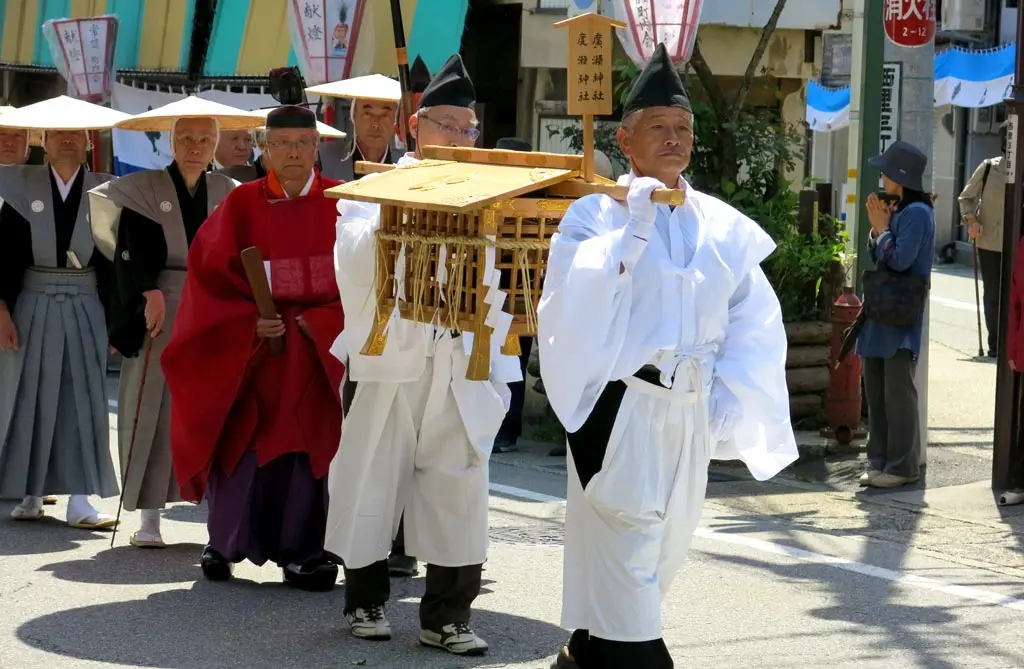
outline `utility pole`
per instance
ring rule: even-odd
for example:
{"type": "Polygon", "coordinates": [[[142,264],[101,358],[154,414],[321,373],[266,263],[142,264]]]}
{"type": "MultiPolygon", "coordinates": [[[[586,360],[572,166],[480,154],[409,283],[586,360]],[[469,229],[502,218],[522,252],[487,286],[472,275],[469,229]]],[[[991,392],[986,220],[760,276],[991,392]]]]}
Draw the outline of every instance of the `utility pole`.
{"type": "MultiPolygon", "coordinates": [[[[909,48],[900,46],[885,37],[884,41],[883,88],[890,82],[893,75],[899,72],[898,91],[898,107],[892,110],[899,120],[895,139],[901,139],[913,145],[929,157],[929,164],[924,176],[924,192],[930,192],[932,177],[931,157],[933,152],[934,118],[934,75],[935,43],[933,38],[924,46],[909,48]]],[[[916,369],[915,382],[918,393],[919,427],[921,466],[926,464],[928,437],[928,411],[929,309],[926,301],[923,319],[922,343],[916,369]]]]}
{"type": "Polygon", "coordinates": [[[1007,114],[1007,143],[1005,159],[1007,174],[1002,261],[1002,285],[999,324],[1001,334],[996,375],[996,399],[994,431],[992,489],[1007,490],[1021,486],[1023,472],[1015,471],[1021,460],[1019,452],[1021,445],[1020,435],[1021,375],[1010,370],[1007,357],[1006,335],[1009,325],[1009,297],[1013,266],[1022,228],[1022,187],[1021,169],[1024,164],[1024,145],[1019,136],[1022,129],[1020,118],[1024,111],[1024,12],[1024,7],[1017,10],[1017,46],[1014,83],[1010,97],[1005,102],[1007,114]]]}
{"type": "Polygon", "coordinates": [[[868,160],[878,153],[880,130],[879,110],[881,105],[883,53],[885,39],[883,25],[883,3],[878,0],[855,0],[852,33],[851,94],[847,193],[844,207],[851,246],[849,250],[855,259],[851,279],[858,293],[862,292],[860,273],[871,264],[866,258],[868,238],[870,226],[867,222],[866,197],[875,187],[879,178],[878,170],[868,165],[868,160]]]}

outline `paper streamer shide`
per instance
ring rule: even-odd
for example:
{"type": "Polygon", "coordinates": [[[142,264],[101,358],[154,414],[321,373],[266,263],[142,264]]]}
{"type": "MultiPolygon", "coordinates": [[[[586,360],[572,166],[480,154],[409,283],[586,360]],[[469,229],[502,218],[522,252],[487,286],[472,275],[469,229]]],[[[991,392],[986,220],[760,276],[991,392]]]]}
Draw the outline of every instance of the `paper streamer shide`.
{"type": "MultiPolygon", "coordinates": [[[[971,51],[954,47],[937,54],[935,60],[935,82],[934,103],[936,107],[950,105],[968,108],[982,108],[1001,103],[1009,94],[1012,87],[1016,44],[1008,44],[997,48],[983,51],[971,51]]],[[[806,120],[812,130],[823,132],[838,130],[849,125],[850,88],[831,89],[810,81],[808,86],[806,120]]]]}

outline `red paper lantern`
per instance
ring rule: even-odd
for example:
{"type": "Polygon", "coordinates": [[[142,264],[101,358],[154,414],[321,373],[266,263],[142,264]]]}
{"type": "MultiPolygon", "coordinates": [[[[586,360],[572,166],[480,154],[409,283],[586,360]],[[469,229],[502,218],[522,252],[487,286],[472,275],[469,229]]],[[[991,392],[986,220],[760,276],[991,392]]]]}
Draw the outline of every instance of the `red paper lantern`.
{"type": "Polygon", "coordinates": [[[672,61],[678,65],[689,61],[695,42],[703,0],[615,0],[615,18],[626,23],[627,28],[617,30],[619,38],[628,56],[638,65],[642,66],[649,62],[658,44],[664,43],[672,61]]]}
{"type": "Polygon", "coordinates": [[[884,0],[885,4],[883,17],[886,36],[892,42],[900,47],[913,48],[925,46],[934,39],[936,32],[935,0],[884,0]]]}

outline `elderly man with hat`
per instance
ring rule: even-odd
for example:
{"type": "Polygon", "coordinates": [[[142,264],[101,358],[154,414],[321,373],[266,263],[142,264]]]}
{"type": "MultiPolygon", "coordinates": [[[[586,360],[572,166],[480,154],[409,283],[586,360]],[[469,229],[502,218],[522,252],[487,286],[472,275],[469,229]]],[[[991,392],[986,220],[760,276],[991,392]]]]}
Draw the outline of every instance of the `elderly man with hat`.
{"type": "Polygon", "coordinates": [[[327,98],[350,99],[350,111],[352,126],[352,142],[346,151],[346,144],[339,141],[326,142],[320,149],[321,168],[328,177],[344,181],[357,179],[354,168],[356,162],[366,161],[392,165],[396,159],[392,147],[395,135],[401,97],[400,83],[390,78],[379,74],[364,76],[307,88],[305,92],[327,98]]]}
{"type": "MultiPolygon", "coordinates": [[[[419,606],[420,643],[461,655],[482,655],[489,647],[470,627],[471,607],[479,593],[488,544],[488,461],[494,439],[508,406],[507,382],[521,380],[518,358],[501,354],[498,341],[492,350],[490,381],[465,380],[472,336],[396,318],[389,326],[388,346],[381,357],[359,353],[374,320],[374,238],[380,222],[380,207],[340,200],[336,252],[337,281],[346,311],[346,327],[335,348],[339,358],[346,359],[352,387],[341,444],[331,470],[327,549],[344,560],[346,579],[345,614],[355,637],[371,640],[391,639],[392,630],[384,608],[390,596],[387,554],[404,510],[405,540],[410,552],[426,562],[426,589],[419,606]]],[[[460,57],[456,54],[444,65],[423,94],[409,126],[418,145],[473,146],[478,138],[474,88],[460,57]]],[[[399,161],[398,169],[419,162],[419,154],[408,154],[399,161]]]]}
{"type": "Polygon", "coordinates": [[[181,501],[172,466],[170,444],[170,396],[158,363],[170,337],[185,280],[187,252],[201,226],[237,183],[225,175],[205,171],[224,132],[247,132],[262,121],[257,116],[208,100],[192,96],[123,120],[116,128],[136,131],[169,133],[173,160],[167,168],[130,173],[90,191],[93,234],[101,251],[113,261],[114,274],[109,331],[111,346],[123,355],[119,384],[117,426],[124,508],[129,511],[141,510],[141,528],[130,536],[131,545],[142,548],[164,548],[160,511],[169,503],[181,501]]]}
{"type": "Polygon", "coordinates": [[[189,251],[187,276],[174,328],[160,362],[171,396],[171,448],[174,469],[184,500],[209,503],[209,542],[200,560],[203,574],[213,581],[230,579],[233,564],[246,559],[259,566],[269,561],[281,566],[286,583],[312,592],[332,589],[339,569],[323,550],[327,511],[327,474],[341,435],[340,387],[344,366],[328,351],[344,325],[332,259],[336,206],[323,192],[338,183],[322,177],[314,167],[319,139],[314,113],[303,106],[282,106],[266,116],[268,177],[237,186],[200,228],[189,251]],[[241,252],[253,246],[261,253],[276,316],[264,319],[256,305],[254,290],[240,260],[241,252]]]}
{"type": "Polygon", "coordinates": [[[552,241],[538,317],[538,344],[548,400],[567,432],[569,474],[565,520],[562,625],[574,631],[554,666],[567,669],[670,669],[675,666],[662,636],[660,603],[682,566],[701,516],[711,458],[742,460],[758,481],[773,476],[798,457],[789,411],[785,374],[786,340],[779,302],[759,265],[776,247],[759,225],[722,201],[694,189],[681,176],[689,164],[693,143],[693,116],[689,98],[663,43],[659,45],[627,96],[617,140],[632,169],[618,181],[630,191],[624,204],[604,195],[590,195],[571,203],[552,241]],[[685,190],[685,203],[674,207],[652,201],[653,192],[666,186],[685,190]]]}
{"type": "Polygon", "coordinates": [[[70,495],[66,518],[71,527],[93,530],[114,528],[115,518],[98,512],[88,501],[88,495],[115,496],[119,488],[109,449],[106,382],[107,343],[106,310],[110,286],[110,263],[96,248],[89,226],[88,190],[113,178],[109,175],[89,172],[86,163],[90,130],[107,129],[128,115],[61,95],[0,116],[0,128],[22,131],[40,130],[49,165],[23,165],[0,168],[0,290],[0,498],[22,498],[11,514],[15,520],[31,521],[43,518],[43,495],[70,495]]]}
{"type": "MultiPolygon", "coordinates": [[[[872,315],[870,295],[866,295],[862,324],[858,335],[856,352],[863,360],[863,373],[869,417],[868,470],[860,477],[860,486],[881,488],[893,488],[916,482],[920,473],[920,430],[915,376],[917,360],[923,345],[924,305],[925,294],[919,301],[919,311],[908,326],[894,324],[872,315]]],[[[885,203],[873,192],[867,196],[867,211],[871,227],[868,252],[877,270],[892,270],[900,284],[918,283],[926,291],[934,256],[935,221],[931,197],[924,189],[924,177],[928,159],[920,150],[905,141],[895,141],[882,155],[871,158],[870,164],[881,170],[884,192],[896,198],[895,206],[885,203]]]]}

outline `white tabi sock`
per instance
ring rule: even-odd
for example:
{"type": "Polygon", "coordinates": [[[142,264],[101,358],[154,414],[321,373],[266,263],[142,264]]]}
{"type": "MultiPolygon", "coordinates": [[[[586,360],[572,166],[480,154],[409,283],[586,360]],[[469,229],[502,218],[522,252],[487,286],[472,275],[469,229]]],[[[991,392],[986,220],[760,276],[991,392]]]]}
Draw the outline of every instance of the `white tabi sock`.
{"type": "Polygon", "coordinates": [[[35,509],[41,509],[43,505],[43,498],[29,495],[24,497],[20,507],[27,511],[35,509]]]}
{"type": "Polygon", "coordinates": [[[89,503],[87,495],[71,495],[68,503],[67,512],[67,519],[72,522],[86,519],[98,515],[98,511],[89,503]]]}
{"type": "Polygon", "coordinates": [[[161,513],[159,509],[144,509],[140,511],[141,517],[141,524],[139,534],[149,538],[160,538],[161,513]]]}

